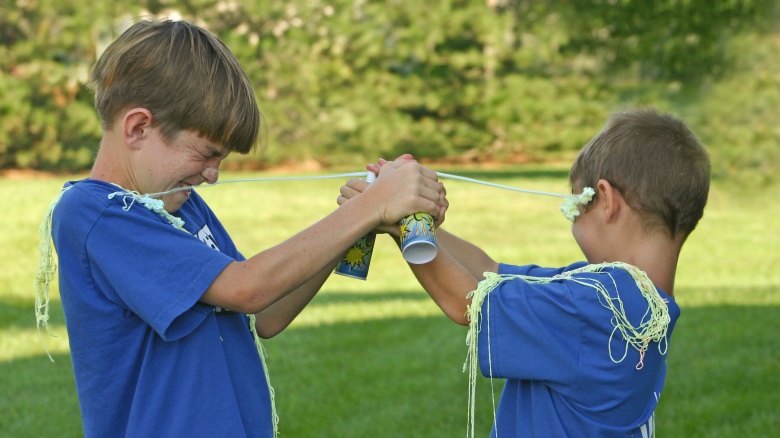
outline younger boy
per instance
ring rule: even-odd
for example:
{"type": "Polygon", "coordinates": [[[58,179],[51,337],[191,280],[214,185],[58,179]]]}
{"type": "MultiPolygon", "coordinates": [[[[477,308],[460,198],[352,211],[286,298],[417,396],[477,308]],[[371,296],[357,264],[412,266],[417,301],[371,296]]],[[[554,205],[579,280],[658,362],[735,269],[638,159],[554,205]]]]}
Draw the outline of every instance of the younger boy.
{"type": "MultiPolygon", "coordinates": [[[[271,337],[282,331],[314,296],[346,250],[362,236],[379,225],[396,223],[403,217],[421,210],[439,216],[440,188],[434,172],[411,162],[385,166],[371,189],[283,243],[245,259],[210,208],[191,186],[217,182],[220,163],[231,152],[248,153],[256,142],[262,121],[251,84],[233,54],[212,34],[188,22],[145,20],[135,23],[104,51],[95,66],[90,80],[104,133],[89,179],[67,183],[52,216],[52,236],[58,254],[60,287],[85,437],[270,437],[275,430],[270,389],[245,314],[255,316],[258,336],[271,337]],[[165,193],[160,199],[143,195],[165,193]]],[[[259,200],[257,208],[269,208],[259,200]]]]}
{"type": "MultiPolygon", "coordinates": [[[[448,317],[462,325],[472,324],[471,343],[477,336],[477,359],[483,375],[506,379],[491,436],[516,437],[646,437],[654,433],[654,413],[665,379],[665,354],[680,311],[673,298],[675,274],[681,247],[702,216],[709,190],[710,166],[707,152],[690,130],[677,118],[651,109],[633,109],[613,114],[603,130],[582,149],[570,170],[570,183],[575,194],[590,186],[596,193],[572,224],[572,234],[587,260],[559,268],[545,268],[534,265],[518,266],[496,262],[480,248],[439,228],[436,233],[439,247],[437,258],[425,265],[409,265],[419,281],[448,317]]],[[[341,191],[346,199],[363,189],[364,184],[353,179],[341,191]]],[[[374,171],[387,163],[367,166],[374,171]]]]}

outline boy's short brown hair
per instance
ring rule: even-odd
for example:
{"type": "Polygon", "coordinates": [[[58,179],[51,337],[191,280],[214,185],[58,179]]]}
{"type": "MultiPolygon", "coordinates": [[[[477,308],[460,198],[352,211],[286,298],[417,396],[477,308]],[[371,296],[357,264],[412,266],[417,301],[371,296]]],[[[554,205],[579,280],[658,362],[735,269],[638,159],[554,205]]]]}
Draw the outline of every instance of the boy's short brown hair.
{"type": "Polygon", "coordinates": [[[679,235],[686,237],[693,231],[702,216],[708,195],[710,180],[710,162],[708,153],[698,139],[682,121],[675,117],[652,108],[634,108],[612,114],[603,130],[592,139],[579,153],[570,171],[571,186],[596,187],[597,180],[605,179],[622,194],[629,206],[639,213],[649,230],[666,230],[673,238],[679,235]]]}
{"type": "Polygon", "coordinates": [[[110,44],[94,66],[89,84],[95,93],[95,102],[104,130],[110,128],[122,111],[136,107],[144,107],[150,111],[165,140],[172,140],[181,131],[194,131],[211,141],[243,154],[248,153],[257,142],[261,127],[261,116],[250,81],[234,55],[215,35],[189,22],[152,19],[144,19],[135,23],[110,44]]]}

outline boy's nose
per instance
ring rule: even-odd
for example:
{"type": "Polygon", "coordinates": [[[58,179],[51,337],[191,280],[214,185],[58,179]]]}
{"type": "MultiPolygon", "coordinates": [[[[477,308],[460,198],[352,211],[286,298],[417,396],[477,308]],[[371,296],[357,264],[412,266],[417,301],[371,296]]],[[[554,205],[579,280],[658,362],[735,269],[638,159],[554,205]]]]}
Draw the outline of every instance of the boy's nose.
{"type": "Polygon", "coordinates": [[[202,177],[203,177],[205,182],[209,184],[213,184],[217,182],[219,175],[219,168],[210,167],[205,169],[202,173],[202,177]]]}

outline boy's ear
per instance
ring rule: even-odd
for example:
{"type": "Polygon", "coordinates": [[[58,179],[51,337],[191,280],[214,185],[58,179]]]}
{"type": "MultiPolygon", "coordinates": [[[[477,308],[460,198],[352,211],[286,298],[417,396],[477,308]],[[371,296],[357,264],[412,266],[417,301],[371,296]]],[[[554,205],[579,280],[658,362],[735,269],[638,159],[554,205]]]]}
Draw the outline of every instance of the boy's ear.
{"type": "Polygon", "coordinates": [[[126,143],[132,148],[136,148],[140,147],[142,141],[148,137],[149,130],[152,126],[153,118],[152,113],[148,109],[139,107],[140,108],[133,108],[125,112],[123,120],[123,135],[126,143]]]}
{"type": "Polygon", "coordinates": [[[602,199],[597,208],[603,209],[604,216],[607,223],[614,222],[620,214],[624,206],[624,201],[619,191],[611,185],[611,183],[605,179],[600,179],[597,183],[597,196],[602,199]]]}

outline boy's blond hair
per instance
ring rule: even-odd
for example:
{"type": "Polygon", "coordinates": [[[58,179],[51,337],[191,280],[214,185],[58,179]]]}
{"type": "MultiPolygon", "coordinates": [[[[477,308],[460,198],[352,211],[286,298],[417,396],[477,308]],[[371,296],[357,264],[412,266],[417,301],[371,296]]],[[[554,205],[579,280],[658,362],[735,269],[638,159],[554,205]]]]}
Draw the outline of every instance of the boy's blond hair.
{"type": "Polygon", "coordinates": [[[156,125],[166,140],[173,140],[180,131],[194,131],[211,141],[243,154],[248,153],[258,141],[262,120],[251,83],[235,56],[215,35],[191,23],[180,21],[144,19],[135,23],[108,46],[93,68],[89,84],[95,93],[95,102],[104,130],[110,128],[122,111],[140,106],[151,111],[156,125]]]}
{"type": "Polygon", "coordinates": [[[690,129],[678,118],[651,108],[634,108],[612,114],[603,130],[586,145],[576,158],[570,172],[570,181],[573,187],[595,187],[598,179],[605,179],[622,194],[628,205],[640,214],[648,230],[664,230],[673,238],[680,236],[687,237],[694,229],[701,218],[708,196],[711,166],[708,153],[690,129]]]}

